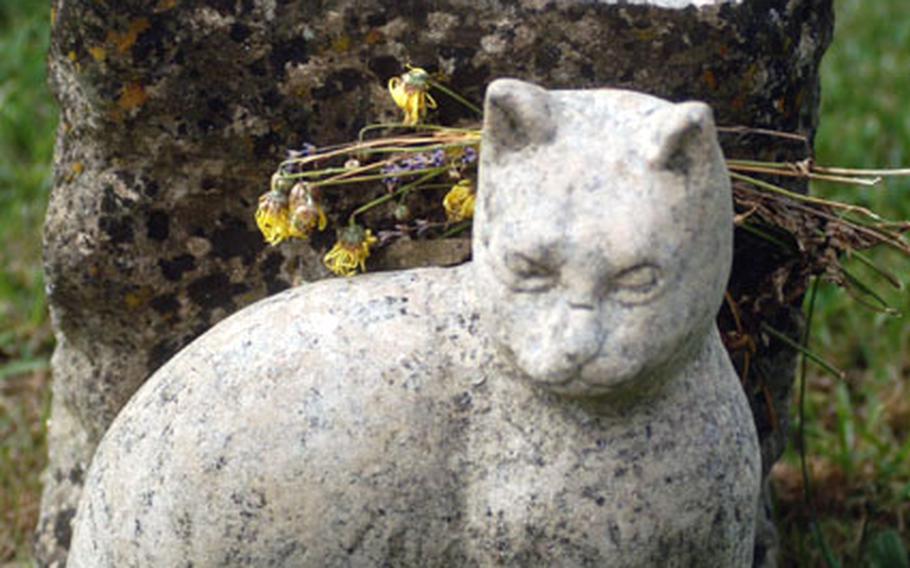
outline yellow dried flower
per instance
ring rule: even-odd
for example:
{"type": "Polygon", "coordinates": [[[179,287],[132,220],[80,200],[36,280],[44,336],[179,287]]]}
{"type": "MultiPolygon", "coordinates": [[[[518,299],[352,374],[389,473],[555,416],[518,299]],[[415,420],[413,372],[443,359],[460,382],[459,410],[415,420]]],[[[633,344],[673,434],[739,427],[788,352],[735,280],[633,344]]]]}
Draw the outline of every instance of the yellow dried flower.
{"type": "Polygon", "coordinates": [[[313,188],[308,184],[300,182],[291,189],[289,196],[290,224],[290,236],[298,238],[308,238],[311,233],[318,228],[319,232],[324,230],[327,224],[327,219],[324,211],[318,202],[313,188]]]}
{"type": "Polygon", "coordinates": [[[259,202],[255,217],[259,229],[268,243],[274,245],[291,236],[291,227],[289,217],[288,198],[285,193],[275,190],[271,190],[259,197],[259,202]]]}
{"type": "Polygon", "coordinates": [[[373,236],[370,230],[357,225],[351,225],[339,232],[339,239],[330,251],[325,255],[323,262],[328,269],[337,275],[344,276],[354,276],[358,271],[358,267],[361,272],[366,271],[365,262],[370,254],[370,248],[378,242],[377,238],[373,236]]]}
{"type": "Polygon", "coordinates": [[[444,198],[443,204],[448,222],[457,222],[473,218],[476,196],[472,181],[468,179],[462,179],[450,189],[444,198]]]}
{"type": "Polygon", "coordinates": [[[396,105],[404,111],[404,125],[418,125],[425,117],[428,108],[435,109],[437,105],[434,99],[428,93],[430,82],[429,74],[422,68],[414,67],[400,77],[395,77],[389,80],[388,89],[396,105]]]}

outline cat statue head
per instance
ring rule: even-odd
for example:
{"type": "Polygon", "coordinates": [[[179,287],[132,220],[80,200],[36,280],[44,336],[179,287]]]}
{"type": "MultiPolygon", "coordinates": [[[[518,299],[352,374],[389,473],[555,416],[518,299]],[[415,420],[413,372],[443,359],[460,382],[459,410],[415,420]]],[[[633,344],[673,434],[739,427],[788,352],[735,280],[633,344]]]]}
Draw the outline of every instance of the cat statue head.
{"type": "Polygon", "coordinates": [[[484,324],[499,352],[526,378],[551,391],[571,396],[598,397],[615,395],[658,380],[693,357],[710,332],[726,286],[732,258],[732,200],[729,180],[709,106],[695,102],[677,104],[622,90],[550,91],[512,78],[492,82],[486,96],[473,253],[476,294],[484,324]]]}

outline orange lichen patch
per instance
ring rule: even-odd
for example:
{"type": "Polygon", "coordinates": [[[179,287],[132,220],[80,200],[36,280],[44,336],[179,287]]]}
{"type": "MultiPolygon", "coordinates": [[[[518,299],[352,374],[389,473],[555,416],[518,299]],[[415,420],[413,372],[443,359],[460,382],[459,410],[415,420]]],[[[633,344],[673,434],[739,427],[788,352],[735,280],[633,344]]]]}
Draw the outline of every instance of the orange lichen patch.
{"type": "Polygon", "coordinates": [[[645,29],[637,30],[633,32],[636,37],[641,41],[645,42],[649,42],[655,40],[660,34],[659,30],[655,28],[647,28],[645,29]]]}
{"type": "Polygon", "coordinates": [[[375,28],[370,30],[366,36],[365,40],[368,45],[375,45],[384,42],[385,38],[383,32],[375,28]]]}
{"type": "Polygon", "coordinates": [[[147,288],[142,288],[136,291],[127,293],[124,298],[124,303],[129,310],[136,310],[146,305],[152,297],[152,292],[147,288]]]}
{"type": "Polygon", "coordinates": [[[72,50],[67,53],[67,58],[71,61],[76,72],[81,72],[82,68],[81,64],[79,61],[79,57],[76,52],[76,51],[72,50]]]}
{"type": "Polygon", "coordinates": [[[305,100],[308,100],[312,98],[311,91],[310,87],[303,85],[299,85],[292,89],[290,94],[295,97],[305,100]]]}
{"type": "Polygon", "coordinates": [[[173,9],[178,4],[178,0],[159,0],[159,1],[153,10],[157,13],[164,12],[173,9]]]}
{"type": "Polygon", "coordinates": [[[757,63],[752,63],[747,69],[743,75],[743,85],[748,89],[755,87],[755,83],[760,74],[761,68],[757,63]]]}
{"type": "Polygon", "coordinates": [[[125,53],[135,44],[139,36],[150,27],[150,21],[146,18],[139,18],[131,22],[126,32],[120,33],[112,31],[108,32],[106,40],[109,44],[113,45],[120,54],[125,53]]]}
{"type": "Polygon", "coordinates": [[[715,74],[709,69],[706,69],[703,73],[703,80],[707,85],[709,89],[713,91],[717,90],[718,84],[715,74]]]}
{"type": "Polygon", "coordinates": [[[331,46],[332,50],[338,53],[344,53],[350,50],[351,44],[351,40],[349,36],[344,35],[337,38],[333,41],[331,46]]]}
{"type": "Polygon", "coordinates": [[[84,172],[85,168],[84,164],[80,161],[78,161],[73,163],[70,169],[70,172],[66,175],[65,180],[66,182],[70,182],[77,178],[84,172]]]}
{"type": "Polygon", "coordinates": [[[99,46],[95,46],[88,49],[89,52],[93,59],[98,62],[102,62],[106,59],[107,53],[103,47],[99,46]]]}
{"type": "Polygon", "coordinates": [[[117,104],[120,110],[129,111],[139,107],[146,102],[148,96],[142,85],[138,83],[132,83],[123,87],[119,98],[117,104]]]}

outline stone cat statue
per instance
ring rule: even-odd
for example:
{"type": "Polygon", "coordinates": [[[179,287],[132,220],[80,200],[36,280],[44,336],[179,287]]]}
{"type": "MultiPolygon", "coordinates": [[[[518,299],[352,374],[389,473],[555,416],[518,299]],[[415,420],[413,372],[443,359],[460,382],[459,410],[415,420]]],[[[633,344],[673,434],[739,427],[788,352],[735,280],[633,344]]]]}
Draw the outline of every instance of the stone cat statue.
{"type": "Polygon", "coordinates": [[[672,104],[646,95],[616,90],[552,91],[507,78],[492,83],[487,92],[472,262],[455,268],[424,269],[315,282],[268,298],[223,321],[162,367],[124,408],[97,450],[77,515],[69,567],[177,566],[750,566],[760,479],[760,454],[749,408],[714,325],[731,264],[732,210],[729,182],[708,106],[698,103],[672,104]]]}

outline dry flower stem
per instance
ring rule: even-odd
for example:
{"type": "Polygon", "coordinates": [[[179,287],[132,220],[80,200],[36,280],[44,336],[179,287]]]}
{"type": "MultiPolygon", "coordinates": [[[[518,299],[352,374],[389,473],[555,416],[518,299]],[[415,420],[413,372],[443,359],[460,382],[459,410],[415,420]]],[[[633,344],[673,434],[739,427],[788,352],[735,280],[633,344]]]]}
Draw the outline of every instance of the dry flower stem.
{"type": "Polygon", "coordinates": [[[789,132],[742,126],[719,126],[716,128],[718,132],[736,134],[748,134],[752,133],[793,140],[800,141],[808,144],[808,140],[806,136],[789,132]]]}
{"type": "Polygon", "coordinates": [[[813,170],[823,174],[844,175],[850,176],[855,175],[870,175],[887,177],[910,176],[910,168],[900,169],[855,169],[849,168],[827,167],[812,165],[813,170]]]}
{"type": "MultiPolygon", "coordinates": [[[[865,234],[877,242],[888,244],[906,255],[910,256],[910,246],[903,241],[900,234],[884,229],[892,223],[880,223],[873,225],[868,225],[852,220],[830,214],[819,208],[804,205],[791,201],[786,206],[807,212],[834,223],[842,224],[858,232],[865,234]]],[[[768,197],[768,194],[748,187],[738,186],[738,190],[750,192],[763,197],[768,197]]]]}
{"type": "Polygon", "coordinates": [[[447,171],[444,167],[427,170],[422,170],[415,173],[421,173],[426,174],[419,179],[402,187],[396,191],[392,193],[384,195],[365,204],[354,211],[349,218],[349,223],[353,224],[356,216],[365,212],[377,206],[389,201],[418,187],[424,182],[429,180],[447,171]]]}
{"type": "Polygon", "coordinates": [[[730,172],[731,178],[751,184],[755,186],[787,197],[794,200],[826,206],[850,212],[856,212],[878,221],[882,218],[865,207],[853,205],[795,193],[770,183],[742,174],[730,172]]]}
{"type": "Polygon", "coordinates": [[[420,135],[383,138],[367,141],[345,144],[328,151],[300,158],[295,158],[283,161],[279,166],[292,165],[304,165],[339,156],[355,154],[368,149],[373,149],[396,144],[401,144],[409,151],[413,151],[414,147],[422,144],[451,145],[461,142],[468,146],[479,141],[479,135],[475,135],[470,130],[468,134],[452,135],[420,135]]]}
{"type": "Polygon", "coordinates": [[[794,168],[790,169],[757,166],[747,165],[730,160],[727,164],[729,170],[735,171],[765,174],[827,181],[838,183],[868,186],[874,186],[879,184],[882,179],[879,177],[874,178],[848,177],[812,173],[812,171],[806,172],[794,168]]]}

